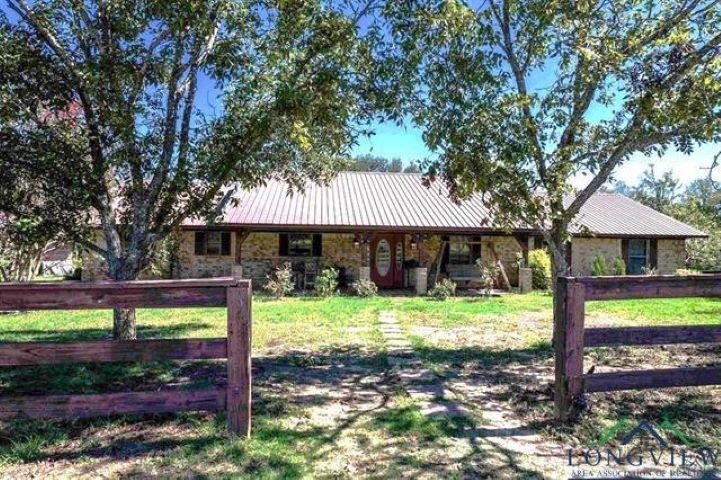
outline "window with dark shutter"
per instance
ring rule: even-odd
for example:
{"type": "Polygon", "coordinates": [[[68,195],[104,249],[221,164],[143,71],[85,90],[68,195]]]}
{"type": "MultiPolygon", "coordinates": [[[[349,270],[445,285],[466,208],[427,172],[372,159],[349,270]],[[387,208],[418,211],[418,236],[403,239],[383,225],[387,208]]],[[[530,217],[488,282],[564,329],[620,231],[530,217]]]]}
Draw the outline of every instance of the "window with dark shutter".
{"type": "Polygon", "coordinates": [[[221,255],[225,256],[230,255],[231,245],[231,233],[229,232],[222,232],[221,235],[222,235],[221,242],[222,242],[221,247],[221,255]]]}
{"type": "Polygon", "coordinates": [[[279,233],[279,256],[283,257],[288,256],[289,252],[289,235],[285,233],[281,233],[280,235],[279,233]]]}
{"type": "Polygon", "coordinates": [[[231,245],[231,232],[211,231],[195,232],[195,255],[230,255],[231,245]]]}
{"type": "Polygon", "coordinates": [[[321,257],[322,255],[322,234],[315,234],[313,235],[312,246],[312,253],[313,257],[321,257]]]}
{"type": "Polygon", "coordinates": [[[284,234],[279,234],[279,256],[302,257],[321,256],[321,234],[291,233],[286,233],[284,234]]]}
{"type": "Polygon", "coordinates": [[[205,232],[195,232],[195,255],[205,255],[205,232]]]}
{"type": "Polygon", "coordinates": [[[477,237],[472,237],[472,242],[471,246],[472,250],[472,261],[474,262],[482,257],[482,252],[481,237],[475,236],[477,237]]]}
{"type": "Polygon", "coordinates": [[[658,239],[650,239],[650,247],[649,262],[652,269],[658,269],[658,239]]]}

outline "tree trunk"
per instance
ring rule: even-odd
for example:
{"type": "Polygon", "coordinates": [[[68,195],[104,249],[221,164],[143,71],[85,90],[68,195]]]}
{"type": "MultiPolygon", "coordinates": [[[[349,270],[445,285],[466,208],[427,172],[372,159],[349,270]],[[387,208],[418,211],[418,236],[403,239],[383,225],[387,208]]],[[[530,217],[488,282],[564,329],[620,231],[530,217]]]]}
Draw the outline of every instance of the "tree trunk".
{"type": "MultiPolygon", "coordinates": [[[[557,290],[558,277],[568,275],[567,252],[569,245],[566,241],[566,230],[565,225],[554,221],[549,240],[549,245],[551,252],[551,259],[552,267],[551,271],[552,277],[553,308],[554,322],[557,317],[562,314],[564,297],[556,294],[557,290]]],[[[553,337],[553,345],[556,346],[556,333],[554,328],[553,337]]]]}
{"type": "Polygon", "coordinates": [[[133,340],[137,338],[136,323],[136,316],[135,309],[113,309],[113,338],[116,340],[133,340]]]}
{"type": "MultiPolygon", "coordinates": [[[[137,338],[136,319],[136,313],[134,308],[130,309],[125,309],[117,308],[113,310],[113,338],[116,340],[133,340],[137,338]]],[[[119,258],[109,261],[109,271],[112,278],[119,281],[136,280],[141,269],[129,267],[129,264],[134,265],[134,263],[129,262],[127,258],[119,258]]]]}

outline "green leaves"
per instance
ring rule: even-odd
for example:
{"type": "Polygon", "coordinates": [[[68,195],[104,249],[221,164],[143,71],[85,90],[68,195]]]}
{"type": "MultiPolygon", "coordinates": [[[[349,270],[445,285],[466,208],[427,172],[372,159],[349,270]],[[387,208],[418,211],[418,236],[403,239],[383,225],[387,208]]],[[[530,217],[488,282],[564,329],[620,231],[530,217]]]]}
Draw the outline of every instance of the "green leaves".
{"type": "Polygon", "coordinates": [[[149,2],[141,3],[123,0],[112,2],[44,0],[27,9],[22,1],[7,0],[14,20],[1,16],[0,87],[0,171],[23,171],[28,183],[43,185],[44,207],[55,204],[67,212],[92,212],[107,240],[101,251],[123,279],[132,277],[148,264],[152,247],[188,217],[213,215],[226,186],[233,182],[247,189],[275,176],[300,187],[308,180],[322,181],[334,174],[372,114],[377,97],[373,86],[373,52],[369,45],[370,29],[362,29],[372,2],[305,0],[149,2]],[[71,116],[60,113],[73,106],[71,116]]]}
{"type": "Polygon", "coordinates": [[[721,129],[721,97],[716,93],[721,75],[718,31],[708,30],[709,21],[721,22],[721,6],[711,1],[649,3],[639,0],[612,2],[583,2],[495,0],[474,10],[456,1],[388,5],[386,15],[393,41],[384,46],[400,74],[393,80],[403,92],[405,112],[424,129],[427,143],[439,156],[429,167],[452,181],[457,192],[486,191],[498,202],[501,218],[541,225],[554,218],[570,219],[578,210],[537,203],[537,193],[558,200],[571,190],[571,176],[583,174],[598,178],[585,193],[592,193],[607,179],[613,168],[635,151],[648,151],[674,144],[691,150],[695,144],[717,138],[721,129]]]}

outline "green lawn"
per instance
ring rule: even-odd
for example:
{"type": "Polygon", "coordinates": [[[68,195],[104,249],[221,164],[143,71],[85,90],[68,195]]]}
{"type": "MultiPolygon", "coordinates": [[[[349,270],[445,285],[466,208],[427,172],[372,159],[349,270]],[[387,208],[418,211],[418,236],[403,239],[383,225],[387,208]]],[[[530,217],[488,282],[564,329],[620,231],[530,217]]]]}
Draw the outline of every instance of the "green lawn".
{"type": "MultiPolygon", "coordinates": [[[[550,392],[546,386],[552,370],[551,327],[551,297],[545,294],[530,294],[489,298],[459,297],[443,302],[418,297],[382,296],[366,299],[342,296],[324,300],[305,296],[275,300],[258,295],[253,301],[254,408],[253,439],[229,441],[225,435],[223,414],[191,414],[99,419],[70,422],[14,422],[0,427],[0,476],[59,474],[63,476],[104,475],[109,476],[140,475],[280,478],[419,475],[423,473],[452,478],[483,472],[457,470],[456,456],[479,462],[483,455],[452,425],[424,418],[398,386],[387,360],[377,321],[378,312],[392,309],[426,365],[451,384],[461,378],[465,384],[484,381],[503,385],[496,400],[510,405],[551,439],[587,440],[595,435],[598,425],[611,424],[617,416],[646,412],[655,418],[668,414],[703,440],[721,433],[708,419],[719,413],[715,398],[705,390],[689,389],[670,396],[657,392],[596,395],[600,403],[574,430],[558,430],[546,425],[551,413],[550,392]]],[[[0,384],[3,394],[82,393],[214,385],[224,383],[224,362],[156,362],[144,364],[91,364],[1,369],[0,384]]],[[[589,302],[587,324],[633,325],[721,323],[721,299],[689,299],[589,302]]],[[[0,341],[57,341],[109,338],[112,321],[109,311],[33,312],[0,316],[0,341]]],[[[225,309],[138,310],[139,335],[143,337],[221,337],[225,335],[225,309]]],[[[601,369],[715,362],[718,352],[707,347],[683,352],[666,347],[651,349],[592,349],[586,362],[601,369]]]]}

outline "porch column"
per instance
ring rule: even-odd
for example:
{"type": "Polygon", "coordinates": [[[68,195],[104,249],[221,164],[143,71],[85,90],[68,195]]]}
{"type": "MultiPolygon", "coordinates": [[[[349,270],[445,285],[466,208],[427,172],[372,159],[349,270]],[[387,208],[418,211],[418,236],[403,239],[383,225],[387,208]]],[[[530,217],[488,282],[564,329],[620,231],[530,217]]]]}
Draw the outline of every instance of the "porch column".
{"type": "Polygon", "coordinates": [[[418,267],[411,270],[411,274],[414,279],[415,293],[421,295],[425,295],[428,290],[427,286],[428,278],[428,269],[424,267],[418,267]]]}

